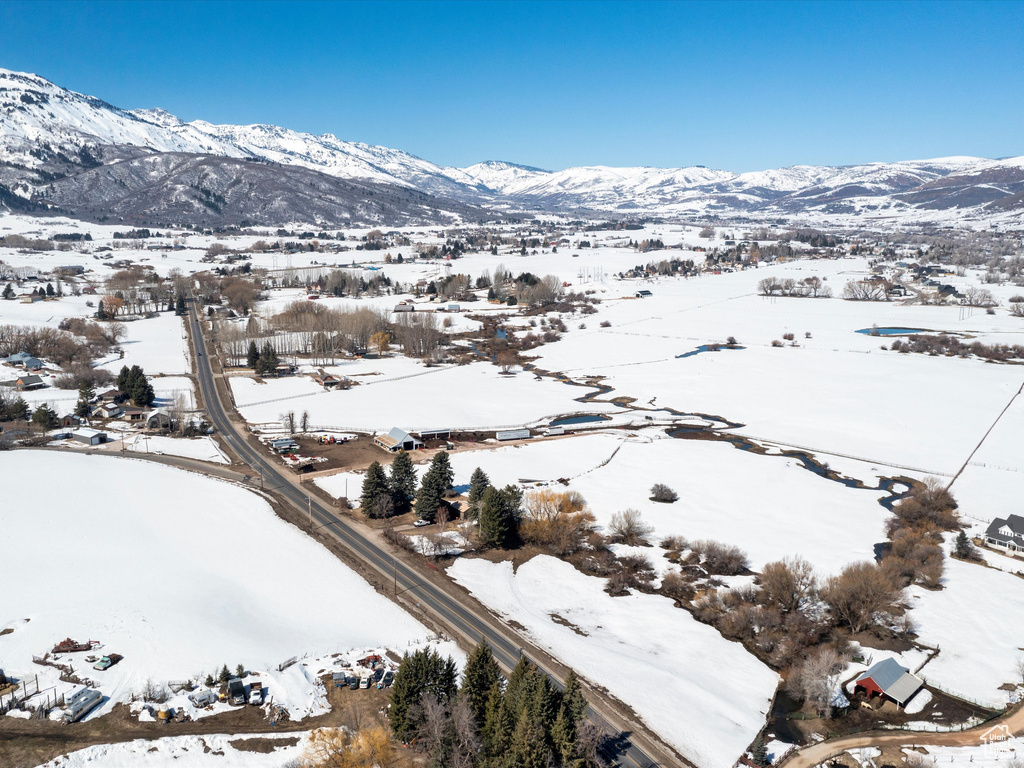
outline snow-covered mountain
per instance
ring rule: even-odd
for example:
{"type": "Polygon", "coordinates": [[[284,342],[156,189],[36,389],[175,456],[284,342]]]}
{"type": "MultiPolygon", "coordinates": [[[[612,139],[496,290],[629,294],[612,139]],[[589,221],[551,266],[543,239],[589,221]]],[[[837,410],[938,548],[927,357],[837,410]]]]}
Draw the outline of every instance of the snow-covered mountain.
{"type": "MultiPolygon", "coordinates": [[[[118,178],[140,180],[138,159],[158,152],[258,161],[269,164],[261,174],[246,173],[247,178],[267,179],[280,166],[296,167],[345,181],[392,186],[438,198],[504,210],[597,211],[631,214],[818,216],[871,213],[893,219],[935,217],[935,211],[968,211],[976,218],[1024,211],[1024,158],[997,161],[967,157],[835,167],[799,166],[739,174],[702,167],[670,168],[588,166],[551,171],[514,163],[489,161],[462,168],[443,167],[400,150],[342,140],[332,134],[314,135],[272,125],[217,125],[201,120],[186,122],[161,109],[122,110],[99,99],[66,90],[38,76],[0,69],[0,201],[18,199],[37,205],[47,203],[49,194],[68,205],[70,189],[84,195],[111,183],[106,175],[93,173],[88,186],[60,180],[117,163],[133,163],[133,170],[120,173],[118,178]]],[[[214,160],[188,164],[180,160],[149,165],[150,169],[213,168],[214,160]]],[[[293,174],[282,177],[282,184],[295,184],[309,177],[293,174]]],[[[116,197],[116,190],[103,188],[99,201],[116,197]]],[[[306,192],[298,192],[293,199],[308,199],[306,192]]],[[[85,206],[99,210],[90,198],[85,206]]],[[[224,182],[223,168],[215,175],[224,182]]]]}

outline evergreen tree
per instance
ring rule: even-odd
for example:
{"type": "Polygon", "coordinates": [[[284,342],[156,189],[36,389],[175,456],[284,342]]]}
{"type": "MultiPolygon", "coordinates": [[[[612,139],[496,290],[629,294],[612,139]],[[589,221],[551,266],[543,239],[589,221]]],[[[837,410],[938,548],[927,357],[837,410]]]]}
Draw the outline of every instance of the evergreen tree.
{"type": "Polygon", "coordinates": [[[91,409],[91,401],[95,396],[95,391],[91,383],[83,380],[79,385],[78,394],[79,395],[74,414],[81,418],[87,416],[91,409]]]}
{"type": "Polygon", "coordinates": [[[130,374],[130,369],[126,366],[122,366],[115,381],[117,388],[123,392],[128,386],[130,374]]]}
{"type": "Polygon", "coordinates": [[[517,539],[519,514],[522,498],[522,491],[515,486],[510,485],[501,490],[490,487],[484,493],[479,514],[479,535],[484,546],[505,548],[512,545],[517,539]]]}
{"type": "Polygon", "coordinates": [[[42,403],[32,414],[32,422],[38,425],[42,428],[46,430],[52,429],[60,423],[56,412],[46,403],[42,403]]]}
{"type": "Polygon", "coordinates": [[[218,678],[220,682],[224,683],[231,677],[230,673],[226,664],[224,664],[218,678]]]}
{"type": "Polygon", "coordinates": [[[566,680],[565,688],[562,693],[558,712],[550,731],[552,744],[563,765],[567,768],[579,768],[585,763],[578,747],[579,726],[585,718],[587,703],[582,693],[580,682],[574,671],[570,670],[566,680]]]}
{"type": "Polygon", "coordinates": [[[107,316],[103,301],[101,298],[98,303],[96,315],[97,319],[106,320],[107,316]]]}
{"type": "Polygon", "coordinates": [[[364,513],[369,516],[373,515],[374,504],[379,496],[390,494],[388,479],[381,464],[375,460],[368,468],[363,484],[360,500],[360,505],[364,513]]]}
{"type": "Polygon", "coordinates": [[[254,369],[256,369],[259,361],[259,351],[256,342],[251,340],[248,345],[247,360],[247,367],[254,369]]]}
{"type": "Polygon", "coordinates": [[[544,728],[538,713],[526,708],[520,712],[512,737],[510,748],[510,755],[512,763],[517,768],[547,768],[550,750],[548,748],[544,728]]]}
{"type": "Polygon", "coordinates": [[[525,656],[521,656],[510,676],[506,687],[504,696],[509,708],[517,717],[522,704],[525,700],[532,676],[535,674],[535,669],[525,656]]]}
{"type": "Polygon", "coordinates": [[[492,688],[501,681],[501,671],[485,638],[476,647],[467,661],[463,674],[460,694],[466,701],[475,718],[478,728],[482,729],[485,723],[487,707],[492,688]]]}
{"type": "Polygon", "coordinates": [[[454,659],[442,657],[434,649],[428,648],[417,651],[411,655],[407,653],[400,664],[391,691],[391,707],[389,713],[392,729],[396,737],[405,742],[415,735],[422,720],[422,713],[419,704],[424,693],[444,704],[450,703],[457,691],[457,673],[454,659]]]}
{"type": "Polygon", "coordinates": [[[5,299],[9,300],[14,298],[15,294],[14,290],[11,283],[7,283],[2,295],[4,300],[5,299]]]}
{"type": "Polygon", "coordinates": [[[762,737],[758,736],[751,751],[751,761],[757,765],[766,768],[772,764],[768,757],[767,748],[762,737]]]}
{"type": "Polygon", "coordinates": [[[266,342],[260,354],[256,370],[256,373],[260,374],[273,372],[277,367],[279,363],[278,355],[271,344],[266,342]]]}
{"type": "Polygon", "coordinates": [[[47,283],[46,288],[46,294],[49,298],[55,296],[55,291],[52,283],[47,283]]]}
{"type": "Polygon", "coordinates": [[[956,556],[962,559],[973,559],[975,555],[974,547],[972,541],[962,529],[957,536],[955,542],[955,547],[954,552],[956,556]]]}
{"type": "Polygon", "coordinates": [[[186,308],[185,299],[182,294],[178,294],[175,301],[175,310],[176,314],[181,315],[186,314],[186,308]]]}
{"type": "Polygon", "coordinates": [[[494,682],[488,697],[484,724],[481,730],[481,738],[484,748],[484,754],[489,758],[498,760],[507,754],[515,724],[514,719],[506,703],[501,681],[494,682]]]}
{"type": "Polygon", "coordinates": [[[444,503],[444,496],[451,487],[454,477],[447,452],[443,451],[436,454],[423,478],[419,494],[416,501],[415,510],[420,517],[431,522],[435,521],[438,508],[444,503]]]}
{"type": "Polygon", "coordinates": [[[416,495],[417,475],[409,454],[404,451],[399,451],[392,463],[390,469],[389,488],[397,515],[405,512],[416,495]]]}
{"type": "Polygon", "coordinates": [[[490,483],[488,475],[478,466],[471,475],[468,499],[471,513],[475,516],[478,514],[483,495],[490,483]]]}
{"type": "Polygon", "coordinates": [[[130,384],[129,396],[133,404],[138,407],[147,407],[151,405],[155,399],[155,393],[153,388],[144,375],[141,375],[133,380],[130,384]]]}

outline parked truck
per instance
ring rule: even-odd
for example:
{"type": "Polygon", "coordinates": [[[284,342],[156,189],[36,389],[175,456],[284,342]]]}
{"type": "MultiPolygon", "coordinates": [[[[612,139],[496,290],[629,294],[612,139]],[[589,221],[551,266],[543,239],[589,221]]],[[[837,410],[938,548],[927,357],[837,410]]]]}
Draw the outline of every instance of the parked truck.
{"type": "Polygon", "coordinates": [[[264,695],[262,682],[254,682],[250,684],[249,704],[257,706],[262,705],[264,695]]]}
{"type": "Polygon", "coordinates": [[[79,720],[100,704],[103,698],[102,694],[97,690],[86,688],[82,688],[66,699],[66,703],[63,713],[62,718],[65,723],[72,723],[79,720]]]}
{"type": "Polygon", "coordinates": [[[246,702],[245,687],[243,682],[238,677],[232,677],[227,682],[227,697],[230,704],[237,705],[244,705],[246,702]]]}
{"type": "Polygon", "coordinates": [[[93,668],[99,671],[103,671],[113,666],[123,659],[123,655],[113,653],[106,656],[101,657],[99,661],[94,664],[93,668]]]}

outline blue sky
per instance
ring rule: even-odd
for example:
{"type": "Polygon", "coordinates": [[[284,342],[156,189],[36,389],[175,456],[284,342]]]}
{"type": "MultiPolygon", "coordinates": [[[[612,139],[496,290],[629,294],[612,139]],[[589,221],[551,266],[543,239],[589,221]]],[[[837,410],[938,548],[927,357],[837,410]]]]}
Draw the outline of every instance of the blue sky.
{"type": "Polygon", "coordinates": [[[741,172],[795,164],[843,164],[956,155],[1005,156],[1024,154],[1024,3],[770,3],[574,2],[484,3],[10,2],[0,1],[0,67],[31,72],[126,108],[160,106],[183,118],[223,123],[265,123],[403,149],[437,163],[457,166],[494,158],[554,169],[588,164],[677,166],[702,165],[741,172]]]}

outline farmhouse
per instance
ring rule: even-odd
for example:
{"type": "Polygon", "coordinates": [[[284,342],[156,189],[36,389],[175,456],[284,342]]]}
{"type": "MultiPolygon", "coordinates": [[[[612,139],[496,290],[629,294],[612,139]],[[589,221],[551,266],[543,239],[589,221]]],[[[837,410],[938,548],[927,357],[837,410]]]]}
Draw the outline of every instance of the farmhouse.
{"type": "Polygon", "coordinates": [[[172,425],[172,420],[169,414],[161,409],[157,409],[148,414],[146,418],[146,427],[149,429],[169,429],[172,425]]]}
{"type": "Polygon", "coordinates": [[[40,360],[26,352],[18,352],[7,357],[3,360],[8,364],[17,367],[21,367],[27,370],[39,370],[44,366],[40,360]]]}
{"type": "Polygon", "coordinates": [[[92,414],[93,418],[108,419],[118,418],[125,410],[117,403],[103,403],[93,409],[92,414]]]}
{"type": "Polygon", "coordinates": [[[855,691],[863,691],[869,700],[877,696],[884,700],[890,700],[903,707],[923,685],[923,681],[911,673],[890,657],[875,664],[856,680],[855,691]]]}
{"type": "Polygon", "coordinates": [[[408,451],[423,447],[423,443],[408,433],[396,427],[391,429],[386,435],[378,435],[374,437],[374,443],[388,452],[396,453],[401,450],[408,451]]]}
{"type": "Polygon", "coordinates": [[[985,534],[985,542],[992,546],[1007,550],[1008,552],[1024,554],[1024,517],[1010,514],[1007,519],[997,518],[992,521],[985,534]]]}
{"type": "Polygon", "coordinates": [[[45,384],[40,376],[32,374],[23,375],[15,380],[15,387],[20,391],[25,391],[37,389],[44,387],[45,384]]]}

